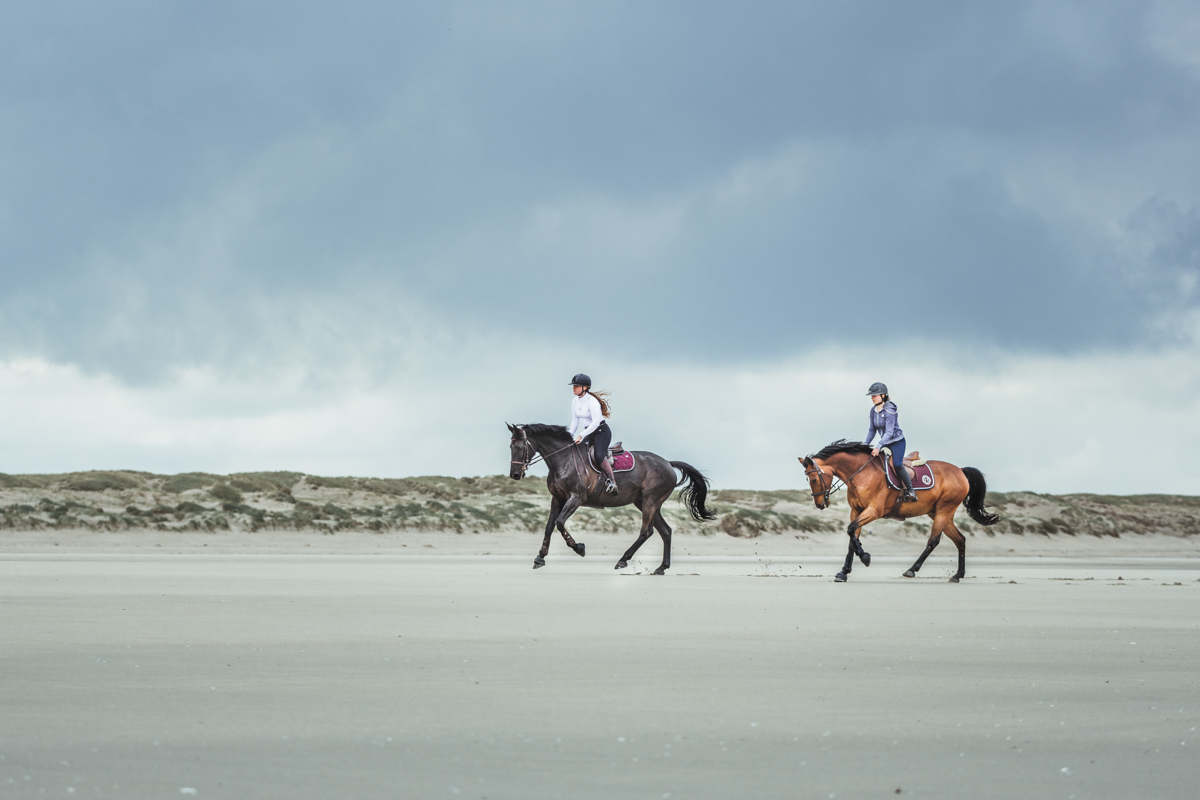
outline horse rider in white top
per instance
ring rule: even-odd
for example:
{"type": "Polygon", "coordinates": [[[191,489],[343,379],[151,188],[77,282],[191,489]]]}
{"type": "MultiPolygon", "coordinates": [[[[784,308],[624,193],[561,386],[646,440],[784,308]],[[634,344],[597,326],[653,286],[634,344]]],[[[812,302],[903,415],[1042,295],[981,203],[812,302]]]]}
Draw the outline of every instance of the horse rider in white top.
{"type": "Polygon", "coordinates": [[[606,421],[610,411],[606,398],[608,392],[591,392],[592,381],[588,375],[580,373],[573,377],[571,384],[575,397],[572,402],[572,421],[567,431],[574,437],[574,443],[591,443],[594,448],[596,461],[606,475],[606,491],[610,493],[618,492],[608,450],[612,440],[612,433],[606,421]]]}

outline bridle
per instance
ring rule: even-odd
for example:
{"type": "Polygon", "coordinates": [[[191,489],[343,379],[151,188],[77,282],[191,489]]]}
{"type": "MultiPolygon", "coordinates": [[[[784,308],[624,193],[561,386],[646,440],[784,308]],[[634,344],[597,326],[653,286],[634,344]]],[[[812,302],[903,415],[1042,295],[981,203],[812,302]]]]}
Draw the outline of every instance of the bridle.
{"type": "Polygon", "coordinates": [[[575,445],[575,441],[560,449],[544,455],[538,455],[536,449],[536,445],[530,440],[526,431],[522,427],[520,430],[522,435],[520,441],[524,453],[522,461],[510,460],[510,464],[521,464],[521,478],[524,478],[528,469],[537,463],[544,462],[547,457],[555,455],[575,445]]]}
{"type": "Polygon", "coordinates": [[[536,454],[536,447],[531,440],[529,440],[526,432],[522,430],[522,438],[520,442],[522,446],[522,451],[524,454],[522,460],[510,460],[510,464],[521,464],[521,472],[520,477],[524,478],[528,469],[533,465],[536,454]]]}
{"type": "Polygon", "coordinates": [[[822,508],[830,506],[831,496],[850,484],[854,477],[876,460],[879,456],[872,456],[869,460],[846,480],[844,481],[835,474],[830,478],[813,459],[812,463],[814,469],[805,471],[806,477],[816,474],[820,475],[820,484],[823,490],[821,493],[813,492],[812,495],[815,501],[819,496],[823,498],[824,504],[822,508]],[[830,485],[826,486],[827,477],[830,485]]]}
{"type": "Polygon", "coordinates": [[[825,473],[813,460],[814,469],[805,471],[806,478],[816,473],[820,476],[819,480],[823,491],[822,493],[813,492],[812,495],[815,501],[818,497],[822,497],[824,504],[822,508],[828,507],[831,502],[831,495],[844,488],[845,484],[835,475],[831,477],[825,473]],[[826,479],[829,478],[829,485],[826,487],[826,479]]]}

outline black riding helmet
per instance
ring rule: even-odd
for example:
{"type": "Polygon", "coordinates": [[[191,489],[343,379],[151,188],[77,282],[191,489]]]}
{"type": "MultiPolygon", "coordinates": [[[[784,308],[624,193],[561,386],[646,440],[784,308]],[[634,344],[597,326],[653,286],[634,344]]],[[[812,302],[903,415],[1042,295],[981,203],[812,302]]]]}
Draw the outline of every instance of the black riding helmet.
{"type": "Polygon", "coordinates": [[[867,396],[878,395],[888,395],[889,393],[886,385],[881,382],[876,382],[870,385],[868,392],[866,394],[867,396]]]}
{"type": "Polygon", "coordinates": [[[572,379],[570,385],[575,386],[581,386],[590,388],[592,384],[591,378],[587,375],[582,373],[578,373],[572,379]]]}

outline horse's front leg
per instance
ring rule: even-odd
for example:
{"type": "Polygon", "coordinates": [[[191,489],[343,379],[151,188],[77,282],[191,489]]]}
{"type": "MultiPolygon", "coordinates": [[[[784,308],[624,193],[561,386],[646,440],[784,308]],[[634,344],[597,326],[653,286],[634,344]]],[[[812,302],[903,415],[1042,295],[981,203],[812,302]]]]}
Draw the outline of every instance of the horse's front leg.
{"type": "Polygon", "coordinates": [[[582,496],[573,494],[566,500],[558,517],[556,524],[566,543],[580,556],[584,556],[585,548],[582,542],[577,543],[569,533],[565,526],[567,521],[582,504],[585,500],[582,496]]]}
{"type": "Polygon", "coordinates": [[[855,553],[855,545],[854,538],[852,535],[848,550],[842,570],[834,578],[835,582],[845,582],[852,570],[855,553]]]}
{"type": "Polygon", "coordinates": [[[545,558],[548,553],[550,543],[553,531],[564,503],[563,499],[553,494],[552,496],[550,512],[545,532],[542,546],[534,562],[534,570],[545,566],[545,558]]]}
{"type": "Polygon", "coordinates": [[[878,510],[872,507],[868,507],[852,520],[848,526],[847,531],[850,541],[851,551],[858,556],[864,566],[869,566],[871,561],[870,554],[865,551],[861,543],[860,532],[867,524],[880,518],[878,510]]]}

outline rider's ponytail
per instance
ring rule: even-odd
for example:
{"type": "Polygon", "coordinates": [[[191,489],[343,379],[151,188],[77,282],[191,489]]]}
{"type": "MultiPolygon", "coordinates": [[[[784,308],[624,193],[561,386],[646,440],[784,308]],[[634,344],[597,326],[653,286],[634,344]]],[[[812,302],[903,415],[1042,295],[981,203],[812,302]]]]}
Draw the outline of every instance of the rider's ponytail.
{"type": "Polygon", "coordinates": [[[608,418],[610,415],[610,407],[607,399],[609,396],[609,392],[603,391],[593,391],[589,388],[586,392],[594,397],[599,403],[603,417],[608,418]]]}

